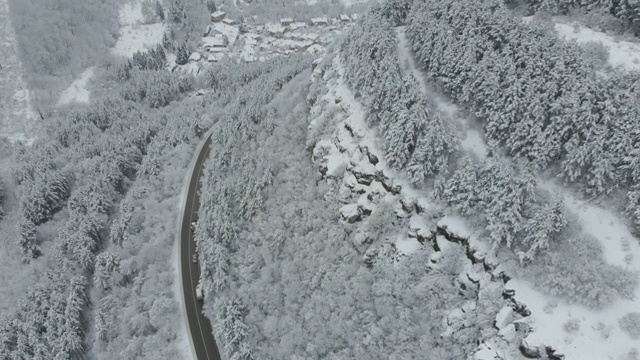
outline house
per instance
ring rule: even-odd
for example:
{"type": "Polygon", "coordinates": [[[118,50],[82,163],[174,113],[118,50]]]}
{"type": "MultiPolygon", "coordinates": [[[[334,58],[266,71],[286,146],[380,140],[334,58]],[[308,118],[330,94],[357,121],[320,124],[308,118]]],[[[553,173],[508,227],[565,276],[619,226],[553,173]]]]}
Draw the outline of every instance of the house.
{"type": "Polygon", "coordinates": [[[228,40],[226,36],[222,34],[215,34],[212,36],[210,36],[202,38],[203,43],[203,47],[206,49],[217,47],[226,47],[228,44],[228,40]]]}
{"type": "Polygon", "coordinates": [[[291,18],[284,18],[280,19],[280,24],[283,26],[288,26],[290,25],[295,21],[291,18]]]}
{"type": "Polygon", "coordinates": [[[318,34],[310,33],[306,35],[306,39],[311,41],[314,42],[318,42],[319,40],[319,36],[318,34]]]}
{"type": "Polygon", "coordinates": [[[251,46],[255,46],[259,43],[258,42],[256,39],[248,38],[245,40],[245,44],[251,46]]]}
{"type": "Polygon", "coordinates": [[[344,23],[349,22],[351,21],[351,17],[350,19],[349,15],[345,14],[341,14],[339,18],[340,18],[340,21],[344,23]]]}
{"type": "Polygon", "coordinates": [[[356,13],[357,14],[352,14],[351,17],[353,21],[356,21],[358,19],[359,15],[356,13]]]}
{"type": "Polygon", "coordinates": [[[211,14],[211,21],[214,22],[220,22],[225,18],[226,14],[225,12],[221,11],[217,11],[211,14]]]}
{"type": "Polygon", "coordinates": [[[316,18],[312,18],[311,21],[311,25],[318,26],[323,26],[328,24],[328,21],[326,17],[318,17],[316,18]]]}
{"type": "Polygon", "coordinates": [[[281,26],[271,25],[273,26],[268,26],[266,29],[269,35],[270,35],[276,38],[281,38],[283,37],[286,30],[286,28],[282,26],[281,26]]]}
{"type": "Polygon", "coordinates": [[[228,18],[224,18],[223,20],[222,18],[222,23],[223,23],[227,25],[234,25],[236,22],[233,20],[228,18]]]}
{"type": "Polygon", "coordinates": [[[249,39],[256,40],[256,41],[260,39],[260,35],[255,33],[247,33],[246,36],[249,39]]]}
{"type": "Polygon", "coordinates": [[[309,26],[307,25],[309,24],[302,22],[296,22],[294,23],[293,23],[289,26],[291,30],[295,30],[309,26]]]}
{"type": "Polygon", "coordinates": [[[307,40],[306,41],[298,42],[296,43],[296,47],[299,52],[303,52],[305,51],[314,44],[314,42],[307,40]]]}
{"type": "Polygon", "coordinates": [[[189,62],[197,62],[201,60],[202,58],[201,54],[198,52],[193,52],[188,59],[189,62]]]}

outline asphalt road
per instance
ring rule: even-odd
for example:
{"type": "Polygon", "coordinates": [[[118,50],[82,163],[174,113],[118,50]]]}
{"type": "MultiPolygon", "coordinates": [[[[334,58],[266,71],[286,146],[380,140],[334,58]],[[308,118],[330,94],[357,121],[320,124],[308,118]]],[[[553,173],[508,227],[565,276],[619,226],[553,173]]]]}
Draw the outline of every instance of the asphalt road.
{"type": "Polygon", "coordinates": [[[211,323],[202,313],[202,303],[196,299],[195,289],[200,275],[200,269],[199,264],[194,264],[191,258],[197,249],[191,235],[190,226],[191,222],[198,219],[199,195],[201,186],[200,179],[204,162],[209,152],[211,141],[210,133],[197,157],[194,172],[190,175],[189,186],[185,202],[184,212],[181,223],[180,234],[181,239],[180,250],[181,275],[188,326],[192,340],[193,349],[198,360],[221,360],[217,345],[213,335],[211,323]]]}

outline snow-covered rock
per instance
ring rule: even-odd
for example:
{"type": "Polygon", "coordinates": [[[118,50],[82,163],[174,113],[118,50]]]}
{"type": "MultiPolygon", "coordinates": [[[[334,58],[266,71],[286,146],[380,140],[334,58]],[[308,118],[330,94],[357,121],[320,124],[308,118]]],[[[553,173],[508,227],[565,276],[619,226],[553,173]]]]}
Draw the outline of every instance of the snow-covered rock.
{"type": "Polygon", "coordinates": [[[539,347],[529,344],[527,340],[522,338],[519,348],[521,352],[524,357],[534,359],[541,358],[542,354],[539,347]]]}
{"type": "Polygon", "coordinates": [[[362,215],[362,210],[359,204],[350,204],[342,207],[340,209],[341,218],[345,221],[349,223],[354,223],[360,220],[362,215]]]}
{"type": "Polygon", "coordinates": [[[498,330],[501,330],[514,321],[514,312],[512,308],[508,306],[504,306],[498,313],[495,318],[494,325],[498,330]]]}
{"type": "Polygon", "coordinates": [[[497,350],[493,344],[487,342],[479,345],[478,350],[474,353],[472,360],[501,360],[505,359],[503,355],[497,350]]]}

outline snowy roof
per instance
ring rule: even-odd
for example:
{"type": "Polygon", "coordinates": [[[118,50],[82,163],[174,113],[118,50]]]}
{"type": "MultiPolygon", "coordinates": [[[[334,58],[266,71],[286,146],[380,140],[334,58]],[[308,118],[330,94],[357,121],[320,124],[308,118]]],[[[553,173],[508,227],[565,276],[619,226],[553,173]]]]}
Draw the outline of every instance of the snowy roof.
{"type": "Polygon", "coordinates": [[[223,17],[227,14],[225,12],[221,11],[217,11],[213,13],[212,12],[211,17],[223,17]]]}
{"type": "Polygon", "coordinates": [[[236,23],[235,22],[233,19],[225,18],[221,21],[224,23],[228,25],[232,25],[236,23]]]}
{"type": "Polygon", "coordinates": [[[189,58],[189,61],[199,61],[202,57],[200,53],[199,52],[195,52],[191,54],[189,58]]]}
{"type": "Polygon", "coordinates": [[[340,20],[343,21],[349,21],[352,19],[348,16],[350,15],[345,14],[341,14],[340,16],[340,20]]]}
{"type": "Polygon", "coordinates": [[[284,25],[287,25],[293,23],[294,20],[291,18],[282,18],[281,20],[280,18],[280,23],[284,25]]]}
{"type": "Polygon", "coordinates": [[[208,47],[222,47],[226,46],[226,37],[222,34],[215,34],[215,36],[211,36],[202,38],[203,42],[203,47],[207,48],[208,47]]]}
{"type": "Polygon", "coordinates": [[[306,39],[307,39],[311,41],[315,41],[314,42],[319,40],[319,35],[312,33],[306,35],[306,39]]]}
{"type": "Polygon", "coordinates": [[[311,19],[311,23],[315,25],[320,24],[327,24],[328,22],[327,18],[325,17],[316,17],[318,18],[313,18],[311,19]]]}

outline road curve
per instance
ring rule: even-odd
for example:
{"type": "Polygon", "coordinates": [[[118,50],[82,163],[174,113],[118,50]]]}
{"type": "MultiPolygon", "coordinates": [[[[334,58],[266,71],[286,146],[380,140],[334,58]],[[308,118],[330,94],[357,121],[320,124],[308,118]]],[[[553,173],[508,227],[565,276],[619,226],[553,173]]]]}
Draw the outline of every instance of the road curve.
{"type": "Polygon", "coordinates": [[[198,360],[222,360],[217,345],[213,335],[211,323],[202,313],[202,303],[196,299],[195,290],[200,274],[199,264],[192,263],[191,257],[195,252],[195,243],[192,238],[190,227],[191,222],[198,219],[199,195],[201,184],[200,179],[202,174],[203,164],[209,153],[212,137],[212,129],[204,137],[197,149],[187,175],[188,182],[183,190],[183,196],[180,215],[178,237],[179,245],[180,283],[183,296],[183,304],[193,357],[198,360]]]}

